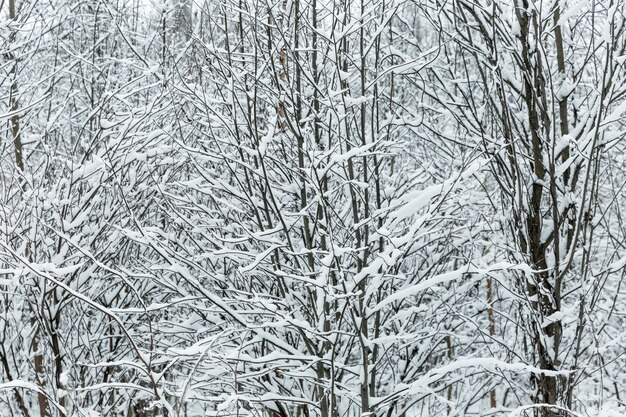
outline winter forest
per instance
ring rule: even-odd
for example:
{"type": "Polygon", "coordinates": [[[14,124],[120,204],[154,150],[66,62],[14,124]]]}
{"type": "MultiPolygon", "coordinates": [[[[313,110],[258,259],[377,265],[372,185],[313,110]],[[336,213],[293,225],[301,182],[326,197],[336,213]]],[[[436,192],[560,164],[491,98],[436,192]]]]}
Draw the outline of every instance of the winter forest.
{"type": "Polygon", "coordinates": [[[617,0],[0,0],[0,417],[626,417],[626,221],[626,89],[626,1],[617,0]]]}

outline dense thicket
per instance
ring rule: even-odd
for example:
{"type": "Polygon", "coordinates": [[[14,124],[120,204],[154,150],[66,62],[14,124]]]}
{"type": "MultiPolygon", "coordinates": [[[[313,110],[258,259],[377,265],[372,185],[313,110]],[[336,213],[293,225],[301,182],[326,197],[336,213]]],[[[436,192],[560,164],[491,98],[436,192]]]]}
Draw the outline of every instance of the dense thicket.
{"type": "Polygon", "coordinates": [[[626,391],[624,324],[626,297],[622,287],[626,263],[626,227],[620,211],[626,206],[625,77],[625,5],[620,0],[479,0],[197,0],[0,0],[0,416],[113,416],[406,417],[417,416],[623,416],[626,391]]]}

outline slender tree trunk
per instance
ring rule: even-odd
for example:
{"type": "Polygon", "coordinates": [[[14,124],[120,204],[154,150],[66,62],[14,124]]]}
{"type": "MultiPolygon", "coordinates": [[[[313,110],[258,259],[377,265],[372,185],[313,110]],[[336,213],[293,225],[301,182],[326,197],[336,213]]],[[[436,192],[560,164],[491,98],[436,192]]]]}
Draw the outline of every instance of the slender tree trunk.
{"type": "MultiPolygon", "coordinates": [[[[20,181],[23,191],[27,185],[24,175],[25,165],[21,135],[21,123],[19,111],[20,107],[19,98],[18,71],[18,60],[10,50],[7,58],[13,64],[9,73],[11,78],[10,91],[10,105],[11,115],[10,119],[11,131],[14,147],[15,162],[21,176],[20,181]]],[[[46,417],[49,415],[48,400],[44,393],[45,385],[42,379],[44,374],[44,362],[43,355],[40,350],[38,330],[35,330],[30,346],[31,350],[34,354],[34,363],[35,379],[41,391],[37,395],[38,400],[40,417],[46,417]]],[[[16,21],[17,15],[15,0],[8,0],[9,18],[12,21],[16,21]]],[[[38,324],[35,316],[36,310],[32,311],[31,325],[37,328],[38,324]]],[[[12,31],[9,37],[9,45],[14,45],[16,32],[12,31]]]]}
{"type": "MultiPolygon", "coordinates": [[[[487,311],[488,315],[489,327],[489,335],[493,337],[495,334],[495,320],[493,304],[493,281],[492,277],[488,277],[487,284],[487,297],[488,309],[487,311]]],[[[496,389],[495,388],[490,391],[490,406],[492,409],[497,407],[496,389]]]]}
{"type": "MultiPolygon", "coordinates": [[[[9,75],[11,79],[10,92],[10,104],[11,116],[10,120],[11,128],[11,132],[13,140],[16,164],[23,176],[25,166],[24,161],[20,127],[19,102],[19,93],[17,77],[18,71],[18,60],[10,50],[7,54],[8,58],[12,65],[9,75]]],[[[9,18],[12,22],[16,20],[16,9],[15,0],[8,0],[9,18]]],[[[12,31],[9,37],[9,44],[14,44],[16,32],[12,31]]],[[[23,178],[22,177],[21,181],[24,188],[23,178]]]]}
{"type": "MultiPolygon", "coordinates": [[[[544,187],[543,182],[546,177],[546,170],[544,157],[546,149],[545,145],[549,124],[546,119],[546,95],[540,58],[537,54],[532,55],[530,46],[531,28],[537,28],[536,16],[529,8],[527,0],[516,1],[516,16],[520,26],[520,41],[522,48],[522,63],[524,74],[524,96],[530,132],[530,138],[533,173],[536,179],[532,184],[526,222],[526,234],[528,242],[525,252],[529,257],[536,272],[526,277],[528,294],[532,302],[535,323],[533,327],[534,335],[535,351],[540,369],[554,371],[555,367],[554,361],[557,356],[560,337],[560,322],[554,322],[542,327],[543,320],[557,311],[560,300],[555,298],[560,294],[555,289],[555,283],[550,281],[554,274],[549,272],[546,256],[547,247],[542,239],[543,215],[541,204],[544,196],[544,187]]],[[[557,377],[541,374],[534,377],[537,391],[537,402],[556,406],[558,395],[557,377]]],[[[544,417],[558,416],[560,414],[545,406],[541,412],[544,417]]]]}

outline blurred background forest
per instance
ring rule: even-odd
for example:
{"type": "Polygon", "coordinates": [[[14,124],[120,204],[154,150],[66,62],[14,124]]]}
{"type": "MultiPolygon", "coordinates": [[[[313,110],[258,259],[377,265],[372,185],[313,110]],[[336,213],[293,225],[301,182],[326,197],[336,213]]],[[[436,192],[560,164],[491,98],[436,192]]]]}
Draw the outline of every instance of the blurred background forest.
{"type": "Polygon", "coordinates": [[[622,287],[626,264],[626,197],[625,2],[611,0],[0,0],[0,416],[47,417],[252,417],[623,416],[626,393],[626,292],[622,287]]]}

